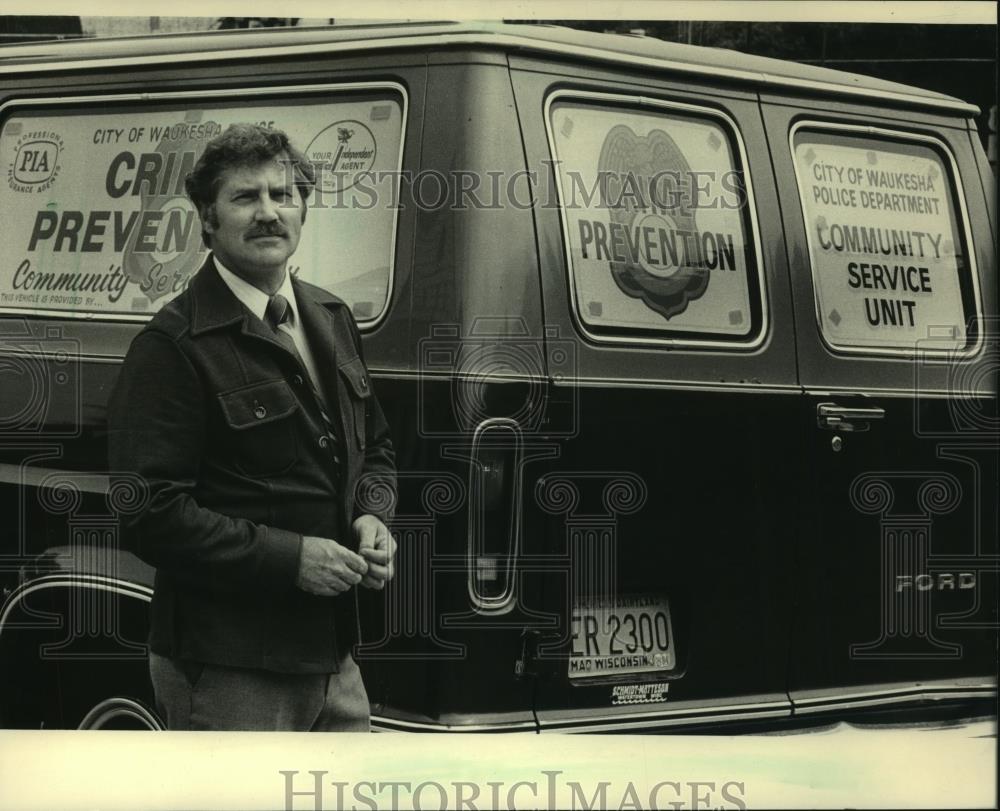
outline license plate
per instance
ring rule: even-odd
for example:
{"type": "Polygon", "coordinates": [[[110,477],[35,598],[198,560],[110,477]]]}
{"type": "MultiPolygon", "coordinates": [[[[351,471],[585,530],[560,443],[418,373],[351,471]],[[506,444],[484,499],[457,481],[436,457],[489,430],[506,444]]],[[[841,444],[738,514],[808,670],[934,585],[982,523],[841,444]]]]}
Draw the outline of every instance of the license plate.
{"type": "Polygon", "coordinates": [[[668,601],[664,597],[648,595],[629,595],[610,600],[602,598],[580,600],[575,604],[571,620],[571,651],[568,667],[568,678],[593,678],[669,670],[675,667],[676,659],[668,601]]]}

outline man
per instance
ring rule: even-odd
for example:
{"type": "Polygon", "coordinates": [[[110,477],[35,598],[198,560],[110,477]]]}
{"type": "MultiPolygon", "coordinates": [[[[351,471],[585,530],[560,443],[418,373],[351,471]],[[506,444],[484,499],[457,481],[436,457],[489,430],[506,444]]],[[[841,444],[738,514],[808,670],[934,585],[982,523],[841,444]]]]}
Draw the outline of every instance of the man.
{"type": "Polygon", "coordinates": [[[394,497],[394,458],[388,427],[369,380],[354,319],[343,301],[288,274],[287,261],[296,249],[314,179],[312,168],[281,131],[234,124],[209,144],[187,180],[187,192],[198,211],[210,255],[187,289],[158,313],[132,343],[109,405],[110,470],[136,472],[148,482],[148,500],[138,513],[123,520],[124,540],[157,569],[152,609],[150,669],[158,707],[171,729],[368,730],[369,702],[350,648],[358,638],[357,587],[380,588],[393,576],[394,541],[386,526],[394,497]]]}

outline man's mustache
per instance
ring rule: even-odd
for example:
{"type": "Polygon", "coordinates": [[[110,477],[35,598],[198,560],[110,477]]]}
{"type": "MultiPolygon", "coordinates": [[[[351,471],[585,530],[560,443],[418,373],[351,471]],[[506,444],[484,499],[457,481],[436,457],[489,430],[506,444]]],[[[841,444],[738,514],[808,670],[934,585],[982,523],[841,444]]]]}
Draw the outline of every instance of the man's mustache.
{"type": "Polygon", "coordinates": [[[279,223],[274,224],[264,224],[256,226],[245,233],[245,238],[250,239],[258,237],[272,236],[277,237],[287,237],[289,232],[279,223]]]}

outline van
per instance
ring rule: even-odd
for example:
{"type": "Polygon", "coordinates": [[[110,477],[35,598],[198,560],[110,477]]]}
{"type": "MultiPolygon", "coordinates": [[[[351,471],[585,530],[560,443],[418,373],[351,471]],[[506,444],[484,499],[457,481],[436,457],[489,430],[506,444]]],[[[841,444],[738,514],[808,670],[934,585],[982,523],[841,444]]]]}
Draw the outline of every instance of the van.
{"type": "Polygon", "coordinates": [[[996,187],[968,103],[903,85],[739,53],[550,27],[424,23],[220,33],[11,46],[0,57],[0,224],[7,255],[0,269],[0,500],[4,602],[0,611],[0,725],[10,728],[157,728],[144,647],[154,572],[118,543],[119,519],[142,503],[144,482],[108,474],[105,448],[107,399],[131,340],[155,311],[184,287],[205,256],[196,213],[183,195],[183,179],[207,141],[232,122],[251,121],[286,130],[320,174],[292,269],[350,304],[398,455],[397,576],[385,593],[363,594],[362,663],[376,729],[491,731],[745,730],[850,718],[957,717],[996,712],[998,555],[996,187]]]}

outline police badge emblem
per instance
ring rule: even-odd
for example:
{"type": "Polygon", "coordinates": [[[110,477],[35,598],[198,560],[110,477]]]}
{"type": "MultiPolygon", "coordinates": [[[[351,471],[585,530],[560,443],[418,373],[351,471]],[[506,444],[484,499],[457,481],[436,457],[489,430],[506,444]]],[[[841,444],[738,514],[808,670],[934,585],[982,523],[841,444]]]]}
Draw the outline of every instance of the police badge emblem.
{"type": "MultiPolygon", "coordinates": [[[[695,208],[697,203],[697,193],[688,162],[674,140],[661,129],[653,129],[645,137],[637,135],[629,126],[619,124],[610,129],[604,141],[598,162],[601,202],[609,211],[611,223],[620,225],[627,234],[651,227],[679,234],[696,234],[695,208]]],[[[610,262],[611,274],[618,287],[628,296],[639,299],[647,306],[667,319],[685,311],[689,302],[702,296],[708,287],[709,269],[682,262],[671,265],[656,262],[642,252],[641,248],[619,262],[615,257],[610,262]]]]}

